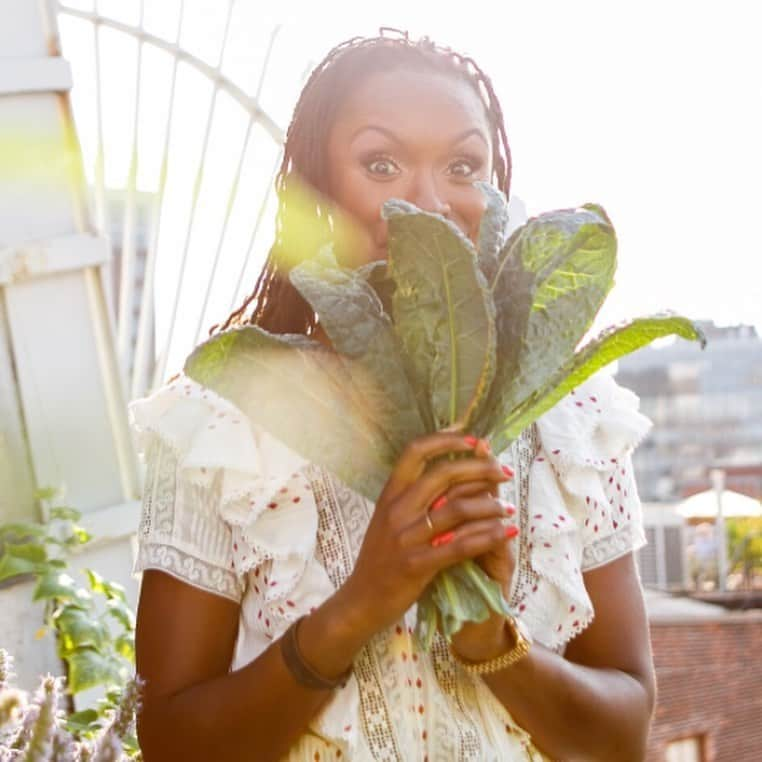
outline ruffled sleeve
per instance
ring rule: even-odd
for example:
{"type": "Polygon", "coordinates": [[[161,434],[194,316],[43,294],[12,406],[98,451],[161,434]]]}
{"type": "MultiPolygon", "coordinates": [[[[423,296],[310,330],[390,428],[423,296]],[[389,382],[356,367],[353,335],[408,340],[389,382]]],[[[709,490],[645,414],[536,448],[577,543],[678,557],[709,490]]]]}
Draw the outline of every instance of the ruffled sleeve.
{"type": "Polygon", "coordinates": [[[633,392],[620,386],[606,373],[598,373],[576,389],[538,420],[539,447],[529,471],[528,544],[529,562],[538,580],[522,601],[522,615],[538,640],[552,648],[559,648],[589,625],[594,615],[592,604],[584,585],[583,573],[636,550],[646,544],[641,507],[633,472],[631,454],[650,429],[652,422],[638,411],[639,399],[633,392]]]}
{"type": "MultiPolygon", "coordinates": [[[[334,592],[334,587],[316,553],[319,517],[314,491],[313,469],[317,468],[254,423],[233,404],[182,374],[177,379],[129,406],[131,424],[136,434],[138,452],[147,464],[143,519],[138,537],[138,551],[134,571],[159,568],[197,587],[241,603],[240,631],[230,669],[235,670],[248,664],[279,638],[293,621],[317,607],[334,592]]],[[[313,731],[300,740],[312,757],[323,752],[327,744],[348,754],[359,744],[359,692],[353,676],[313,720],[313,731]]]]}
{"type": "MultiPolygon", "coordinates": [[[[248,419],[235,405],[183,375],[148,397],[129,404],[130,419],[137,436],[138,452],[148,465],[147,482],[144,497],[144,521],[139,537],[140,546],[136,571],[154,562],[157,554],[152,545],[171,547],[225,572],[226,583],[211,590],[240,600],[248,571],[263,569],[262,600],[268,603],[282,599],[281,609],[293,609],[293,613],[277,617],[290,622],[299,610],[305,614],[317,598],[305,592],[299,606],[289,594],[295,591],[307,572],[321,594],[330,591],[317,569],[309,568],[314,554],[317,525],[317,511],[304,459],[248,419]],[[159,484],[175,481],[173,491],[165,487],[158,507],[152,493],[159,484]]],[[[182,577],[184,565],[171,564],[164,569],[182,577]]],[[[277,627],[264,627],[274,638],[277,627]]],[[[199,580],[186,575],[187,581],[195,583],[199,580]]]]}

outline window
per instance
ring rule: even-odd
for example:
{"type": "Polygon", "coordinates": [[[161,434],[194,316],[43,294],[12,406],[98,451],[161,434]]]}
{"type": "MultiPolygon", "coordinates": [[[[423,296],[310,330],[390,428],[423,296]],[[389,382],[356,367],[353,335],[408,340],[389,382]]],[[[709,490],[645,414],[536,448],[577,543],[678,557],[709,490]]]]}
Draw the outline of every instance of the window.
{"type": "Polygon", "coordinates": [[[672,741],[667,744],[665,758],[666,762],[703,762],[704,759],[702,738],[699,735],[672,741]]]}

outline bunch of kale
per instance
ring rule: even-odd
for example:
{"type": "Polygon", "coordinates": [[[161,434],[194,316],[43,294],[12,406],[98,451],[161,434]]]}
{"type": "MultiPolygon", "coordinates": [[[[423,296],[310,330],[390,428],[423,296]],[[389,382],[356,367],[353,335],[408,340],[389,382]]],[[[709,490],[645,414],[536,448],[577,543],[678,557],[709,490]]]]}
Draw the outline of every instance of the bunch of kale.
{"type": "MultiPolygon", "coordinates": [[[[476,248],[452,222],[396,199],[385,203],[383,211],[389,230],[388,260],[349,270],[338,266],[329,246],[291,271],[290,280],[315,311],[336,352],[302,335],[275,335],[252,325],[231,330],[202,343],[186,360],[185,373],[233,402],[247,415],[308,460],[321,465],[371,501],[376,500],[404,446],[416,436],[448,428],[488,438],[494,452],[500,452],[529,425],[600,368],[658,338],[673,334],[704,343],[703,335],[691,321],[669,313],[636,319],[608,329],[576,352],[614,282],[617,237],[602,207],[594,205],[555,211],[531,219],[507,237],[507,204],[504,196],[487,183],[478,184],[488,200],[476,248]]],[[[483,621],[493,612],[511,613],[498,585],[472,560],[441,572],[419,600],[417,633],[427,649],[437,628],[449,639],[466,621],[483,621]]]]}

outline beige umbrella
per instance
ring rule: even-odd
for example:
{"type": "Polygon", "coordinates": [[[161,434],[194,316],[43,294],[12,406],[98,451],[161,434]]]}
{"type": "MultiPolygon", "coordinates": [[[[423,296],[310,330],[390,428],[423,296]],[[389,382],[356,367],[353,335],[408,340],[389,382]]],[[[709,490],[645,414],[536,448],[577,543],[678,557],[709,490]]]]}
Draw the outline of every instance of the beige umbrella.
{"type": "MultiPolygon", "coordinates": [[[[684,518],[689,519],[700,518],[713,519],[717,517],[718,511],[718,494],[716,490],[710,489],[692,496],[678,504],[675,511],[684,518]]],[[[724,489],[721,493],[722,509],[722,517],[762,517],[762,503],[755,499],[731,490],[724,489]]]]}

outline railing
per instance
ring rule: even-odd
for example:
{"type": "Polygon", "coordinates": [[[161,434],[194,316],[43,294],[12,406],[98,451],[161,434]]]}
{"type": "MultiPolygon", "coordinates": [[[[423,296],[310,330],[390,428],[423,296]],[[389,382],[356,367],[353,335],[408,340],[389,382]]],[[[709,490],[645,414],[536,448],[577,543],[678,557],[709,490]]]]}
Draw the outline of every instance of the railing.
{"type": "MultiPolygon", "coordinates": [[[[184,42],[189,3],[180,0],[172,34],[164,36],[146,28],[146,0],[140,0],[136,20],[130,23],[100,12],[98,0],[87,11],[62,0],[57,5],[64,54],[72,61],[75,85],[72,98],[84,156],[93,160],[87,169],[92,189],[94,218],[100,231],[116,233],[110,244],[119,253],[118,292],[114,294],[115,334],[125,391],[133,399],[160,385],[205,333],[205,326],[223,320],[252,287],[254,274],[267,245],[274,211],[273,183],[280,161],[283,130],[261,105],[261,94],[272,69],[272,55],[281,28],[273,27],[251,95],[224,73],[226,60],[234,54],[231,38],[235,0],[216,6],[216,12],[224,18],[224,33],[211,63],[188,49],[184,42]],[[115,181],[108,176],[109,147],[106,95],[113,96],[113,87],[124,87],[125,101],[135,104],[129,122],[121,120],[121,152],[125,152],[125,133],[129,130],[129,166],[122,186],[119,220],[108,219],[115,181]],[[181,88],[179,73],[182,69],[211,88],[209,99],[189,102],[187,85],[181,88]],[[118,36],[133,42],[134,54],[117,67],[109,57],[107,34],[114,46],[118,36]],[[244,121],[243,138],[229,137],[222,152],[219,145],[218,122],[235,123],[244,121]],[[184,125],[203,125],[200,142],[191,155],[182,142],[184,125]],[[164,117],[147,112],[147,105],[160,89],[156,79],[161,76],[167,107],[164,117]],[[148,230],[138,231],[138,204],[147,189],[151,193],[148,230]],[[212,222],[205,214],[213,188],[215,199],[225,198],[212,222]],[[148,70],[147,56],[169,56],[171,66],[148,70]],[[222,156],[229,171],[225,179],[209,178],[210,168],[216,170],[222,156]],[[141,175],[154,175],[148,188],[138,188],[141,175]],[[81,53],[88,36],[92,50],[90,62],[81,53]],[[149,157],[143,157],[146,140],[154,142],[149,157]],[[248,198],[257,198],[256,209],[248,210],[248,198]],[[95,82],[90,92],[85,83],[90,76],[95,82]],[[136,245],[141,231],[146,244],[136,245]],[[78,101],[78,85],[86,96],[78,101]],[[220,117],[223,98],[225,118],[220,117]]],[[[291,82],[294,98],[300,82],[291,82]]]]}

